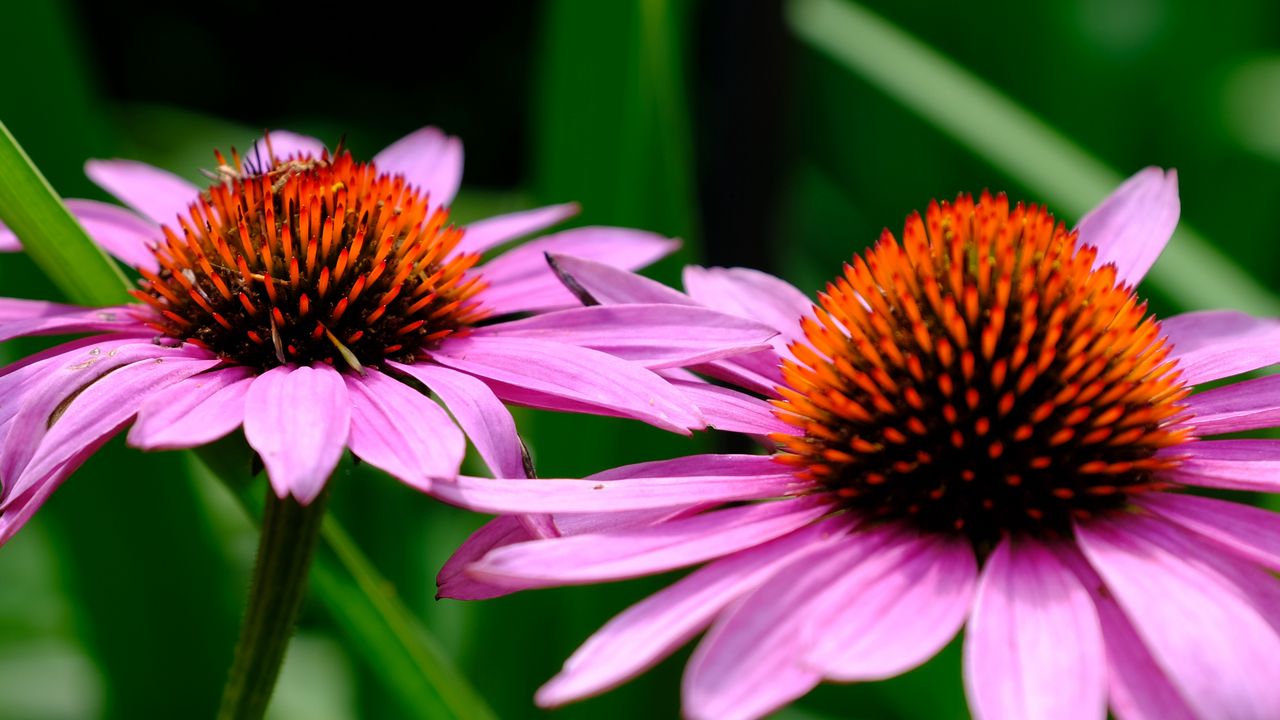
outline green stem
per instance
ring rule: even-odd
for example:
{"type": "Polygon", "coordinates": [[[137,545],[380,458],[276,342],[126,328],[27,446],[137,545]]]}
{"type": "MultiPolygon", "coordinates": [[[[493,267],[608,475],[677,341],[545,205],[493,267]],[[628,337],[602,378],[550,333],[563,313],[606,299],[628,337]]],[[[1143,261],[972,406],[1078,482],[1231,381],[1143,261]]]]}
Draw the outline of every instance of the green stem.
{"type": "Polygon", "coordinates": [[[309,505],[302,505],[292,498],[281,499],[268,487],[257,558],[241,634],[218,716],[220,720],[257,720],[263,717],[271,697],[305,593],[306,582],[322,524],[328,492],[324,493],[309,505]]]}

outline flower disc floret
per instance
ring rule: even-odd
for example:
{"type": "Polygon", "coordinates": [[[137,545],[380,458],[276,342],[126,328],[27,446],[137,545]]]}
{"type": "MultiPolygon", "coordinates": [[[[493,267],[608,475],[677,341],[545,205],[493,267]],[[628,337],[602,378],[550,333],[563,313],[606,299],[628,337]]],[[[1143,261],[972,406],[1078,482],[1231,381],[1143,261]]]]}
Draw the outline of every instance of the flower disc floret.
{"type": "Polygon", "coordinates": [[[1124,507],[1129,496],[1161,486],[1152,474],[1176,466],[1177,456],[1160,452],[1188,440],[1189,429],[1172,427],[1183,413],[1184,388],[1157,322],[1109,264],[1096,267],[1096,252],[1039,206],[1009,207],[1006,197],[983,195],[977,204],[967,195],[908,218],[901,243],[888,231],[820,294],[816,318],[803,321],[804,340],[791,346],[797,361],[785,360],[780,417],[804,431],[799,435],[776,435],[785,448],[778,458],[832,491],[851,508],[885,519],[908,519],[925,530],[961,532],[984,544],[1008,533],[1069,534],[1072,522],[1124,507]]]}
{"type": "Polygon", "coordinates": [[[359,163],[341,149],[332,157],[303,155],[271,160],[261,168],[235,157],[230,165],[218,156],[224,175],[204,192],[174,227],[163,227],[163,240],[154,249],[159,272],[144,271],[140,289],[133,294],[159,312],[152,325],[165,335],[205,347],[227,360],[263,370],[287,364],[306,365],[317,362],[355,370],[387,360],[409,360],[420,349],[464,330],[485,315],[473,297],[484,287],[478,274],[468,272],[480,257],[473,253],[451,254],[463,232],[448,223],[449,213],[401,176],[380,173],[372,163],[359,163]]]}

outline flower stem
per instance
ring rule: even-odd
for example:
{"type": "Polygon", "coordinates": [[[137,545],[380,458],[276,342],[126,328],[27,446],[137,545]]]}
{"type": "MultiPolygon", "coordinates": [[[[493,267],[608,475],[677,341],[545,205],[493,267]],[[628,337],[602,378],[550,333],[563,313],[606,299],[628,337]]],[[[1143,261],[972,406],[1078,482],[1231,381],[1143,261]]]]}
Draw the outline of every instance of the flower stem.
{"type": "Polygon", "coordinates": [[[272,694],[305,593],[306,582],[323,519],[328,493],[324,493],[310,504],[303,506],[292,498],[281,499],[268,487],[259,546],[243,625],[218,716],[219,720],[257,720],[263,717],[272,694]]]}

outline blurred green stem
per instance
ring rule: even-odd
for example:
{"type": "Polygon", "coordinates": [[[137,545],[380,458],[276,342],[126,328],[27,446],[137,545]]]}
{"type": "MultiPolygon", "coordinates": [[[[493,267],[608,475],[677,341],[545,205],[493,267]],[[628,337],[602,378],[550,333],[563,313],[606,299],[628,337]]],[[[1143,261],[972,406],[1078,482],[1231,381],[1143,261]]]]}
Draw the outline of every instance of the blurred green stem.
{"type": "Polygon", "coordinates": [[[219,714],[220,720],[257,720],[265,716],[305,594],[306,582],[316,547],[329,493],[325,492],[308,505],[302,505],[291,497],[282,499],[268,486],[257,554],[248,601],[234,660],[225,689],[219,714]]]}

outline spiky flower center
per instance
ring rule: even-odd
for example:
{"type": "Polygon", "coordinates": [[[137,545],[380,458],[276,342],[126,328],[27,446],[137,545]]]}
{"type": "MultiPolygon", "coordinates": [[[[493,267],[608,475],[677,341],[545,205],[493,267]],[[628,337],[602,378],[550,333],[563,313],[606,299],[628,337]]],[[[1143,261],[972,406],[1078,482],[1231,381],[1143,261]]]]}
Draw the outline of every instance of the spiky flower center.
{"type": "Polygon", "coordinates": [[[447,224],[448,210],[430,206],[427,196],[400,176],[380,174],[372,164],[355,162],[349,153],[340,151],[335,156],[276,158],[260,169],[235,157],[230,167],[219,154],[223,177],[201,194],[175,228],[165,227],[155,253],[161,270],[145,272],[135,295],[159,312],[153,327],[169,336],[200,345],[233,362],[263,369],[285,364],[323,363],[358,370],[386,359],[404,359],[479,320],[483,314],[473,296],[483,288],[479,276],[468,272],[479,256],[454,252],[463,232],[447,224]]]}
{"type": "Polygon", "coordinates": [[[1067,534],[1073,521],[1122,507],[1127,496],[1157,487],[1153,474],[1177,462],[1158,451],[1186,441],[1189,431],[1173,427],[1186,393],[1159,327],[1129,287],[1118,284],[1114,266],[1095,267],[1096,253],[1039,206],[1009,208],[1007,198],[984,195],[976,205],[967,195],[908,218],[901,243],[888,231],[820,295],[816,319],[803,321],[804,340],[791,346],[798,362],[785,361],[780,416],[804,431],[800,436],[777,436],[784,446],[778,457],[839,496],[847,506],[876,517],[906,519],[927,530],[965,533],[977,543],[989,543],[1005,533],[1067,534]]]}

